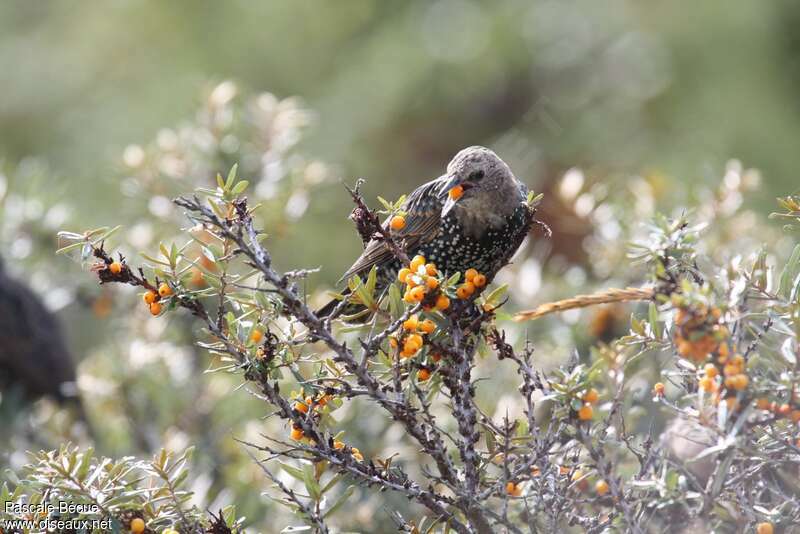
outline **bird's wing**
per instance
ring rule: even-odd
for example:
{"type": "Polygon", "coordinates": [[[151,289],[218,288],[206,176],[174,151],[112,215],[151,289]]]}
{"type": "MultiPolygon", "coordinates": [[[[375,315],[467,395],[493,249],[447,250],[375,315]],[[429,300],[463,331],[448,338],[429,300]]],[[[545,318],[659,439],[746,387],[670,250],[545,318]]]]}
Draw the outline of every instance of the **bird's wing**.
{"type": "MultiPolygon", "coordinates": [[[[443,194],[443,187],[446,182],[444,176],[417,187],[407,198],[403,206],[406,224],[402,230],[393,232],[393,237],[408,251],[415,249],[418,245],[434,237],[441,222],[441,211],[444,203],[443,194]]],[[[393,260],[393,254],[381,240],[374,239],[369,242],[361,255],[342,277],[340,282],[356,274],[368,272],[375,265],[380,265],[393,260]]],[[[384,227],[388,226],[388,221],[384,221],[384,227]]]]}

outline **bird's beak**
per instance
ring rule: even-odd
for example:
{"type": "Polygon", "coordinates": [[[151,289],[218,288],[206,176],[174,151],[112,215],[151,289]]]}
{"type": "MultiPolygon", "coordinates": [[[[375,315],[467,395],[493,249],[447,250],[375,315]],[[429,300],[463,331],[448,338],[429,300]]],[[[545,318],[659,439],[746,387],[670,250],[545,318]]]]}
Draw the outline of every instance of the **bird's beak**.
{"type": "Polygon", "coordinates": [[[451,176],[444,186],[444,190],[447,194],[447,197],[442,209],[441,214],[442,218],[446,217],[455,205],[458,199],[454,199],[449,193],[450,190],[459,185],[460,179],[458,176],[451,176]]]}

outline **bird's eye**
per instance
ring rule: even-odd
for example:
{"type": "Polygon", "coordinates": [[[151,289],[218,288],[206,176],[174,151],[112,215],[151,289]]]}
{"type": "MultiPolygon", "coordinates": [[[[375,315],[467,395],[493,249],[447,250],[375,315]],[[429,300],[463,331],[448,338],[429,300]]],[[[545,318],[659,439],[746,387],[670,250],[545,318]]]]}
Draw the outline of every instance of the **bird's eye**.
{"type": "Polygon", "coordinates": [[[484,176],[484,174],[485,174],[483,170],[473,171],[469,176],[469,180],[472,181],[477,181],[481,180],[484,176]]]}

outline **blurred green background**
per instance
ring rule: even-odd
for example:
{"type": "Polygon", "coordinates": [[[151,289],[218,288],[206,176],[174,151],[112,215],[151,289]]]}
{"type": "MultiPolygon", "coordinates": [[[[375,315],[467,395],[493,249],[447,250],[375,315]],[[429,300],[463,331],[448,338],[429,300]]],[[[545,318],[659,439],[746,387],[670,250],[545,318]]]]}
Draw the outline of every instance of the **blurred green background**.
{"type": "MultiPolygon", "coordinates": [[[[254,522],[268,517],[264,501],[249,490],[260,475],[229,435],[258,436],[263,405],[243,394],[231,395],[238,381],[201,375],[206,357],[190,347],[193,331],[188,320],[171,319],[174,331],[145,317],[126,291],[101,292],[75,262],[54,255],[56,230],[120,224],[133,229],[117,242],[130,255],[176,233],[181,218],[169,219],[157,199],[187,191],[243,158],[243,178],[270,184],[275,161],[303,176],[283,197],[262,186],[271,247],[281,269],[322,266],[311,286],[330,287],[358,253],[361,244],[346,217],[352,205],[340,183],[367,177],[365,197],[395,198],[441,173],[451,156],[466,145],[483,144],[494,148],[530,187],[548,192],[541,216],[554,228],[555,239],[527,251],[513,305],[528,306],[581,289],[593,281],[619,285],[631,281],[618,266],[624,253],[625,213],[643,216],[712,190],[726,173],[739,177],[743,170],[726,162],[735,157],[764,176],[748,193],[747,204],[767,212],[775,196],[797,189],[797,144],[800,137],[800,37],[800,4],[789,0],[708,2],[477,1],[182,1],[110,0],[101,4],[7,0],[0,4],[0,201],[0,253],[15,276],[33,287],[69,327],[70,348],[81,363],[81,391],[90,397],[89,412],[104,421],[102,451],[115,454],[148,453],[161,444],[176,448],[199,442],[202,474],[193,488],[209,502],[237,502],[254,522]],[[225,148],[227,136],[210,143],[201,166],[180,167],[169,180],[141,170],[143,154],[165,154],[191,137],[214,133],[216,101],[224,111],[234,92],[259,100],[235,108],[243,145],[225,148]],[[254,118],[280,105],[289,111],[264,123],[274,130],[265,132],[254,118]],[[620,244],[613,259],[605,258],[601,239],[620,244]],[[117,320],[135,308],[134,326],[117,320]],[[604,201],[626,205],[612,211],[599,209],[604,201]]],[[[52,407],[39,407],[34,418],[12,429],[3,462],[19,466],[23,450],[74,438],[52,407]]],[[[355,407],[344,416],[352,436],[365,443],[386,431],[386,422],[355,407]]],[[[365,495],[352,524],[376,529],[370,515],[385,503],[365,495]]],[[[593,334],[573,328],[573,339],[585,348],[593,334]]],[[[553,355],[567,355],[569,347],[559,346],[553,355]]],[[[551,335],[569,332],[560,322],[551,335]]]]}

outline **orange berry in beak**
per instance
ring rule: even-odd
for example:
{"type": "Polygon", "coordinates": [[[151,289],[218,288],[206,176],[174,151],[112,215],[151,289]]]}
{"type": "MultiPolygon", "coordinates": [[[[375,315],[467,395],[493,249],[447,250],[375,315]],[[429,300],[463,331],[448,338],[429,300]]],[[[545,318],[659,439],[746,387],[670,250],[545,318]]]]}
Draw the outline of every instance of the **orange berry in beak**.
{"type": "Polygon", "coordinates": [[[462,186],[458,185],[449,190],[448,194],[451,199],[453,200],[457,200],[463,195],[464,189],[462,186]]]}

